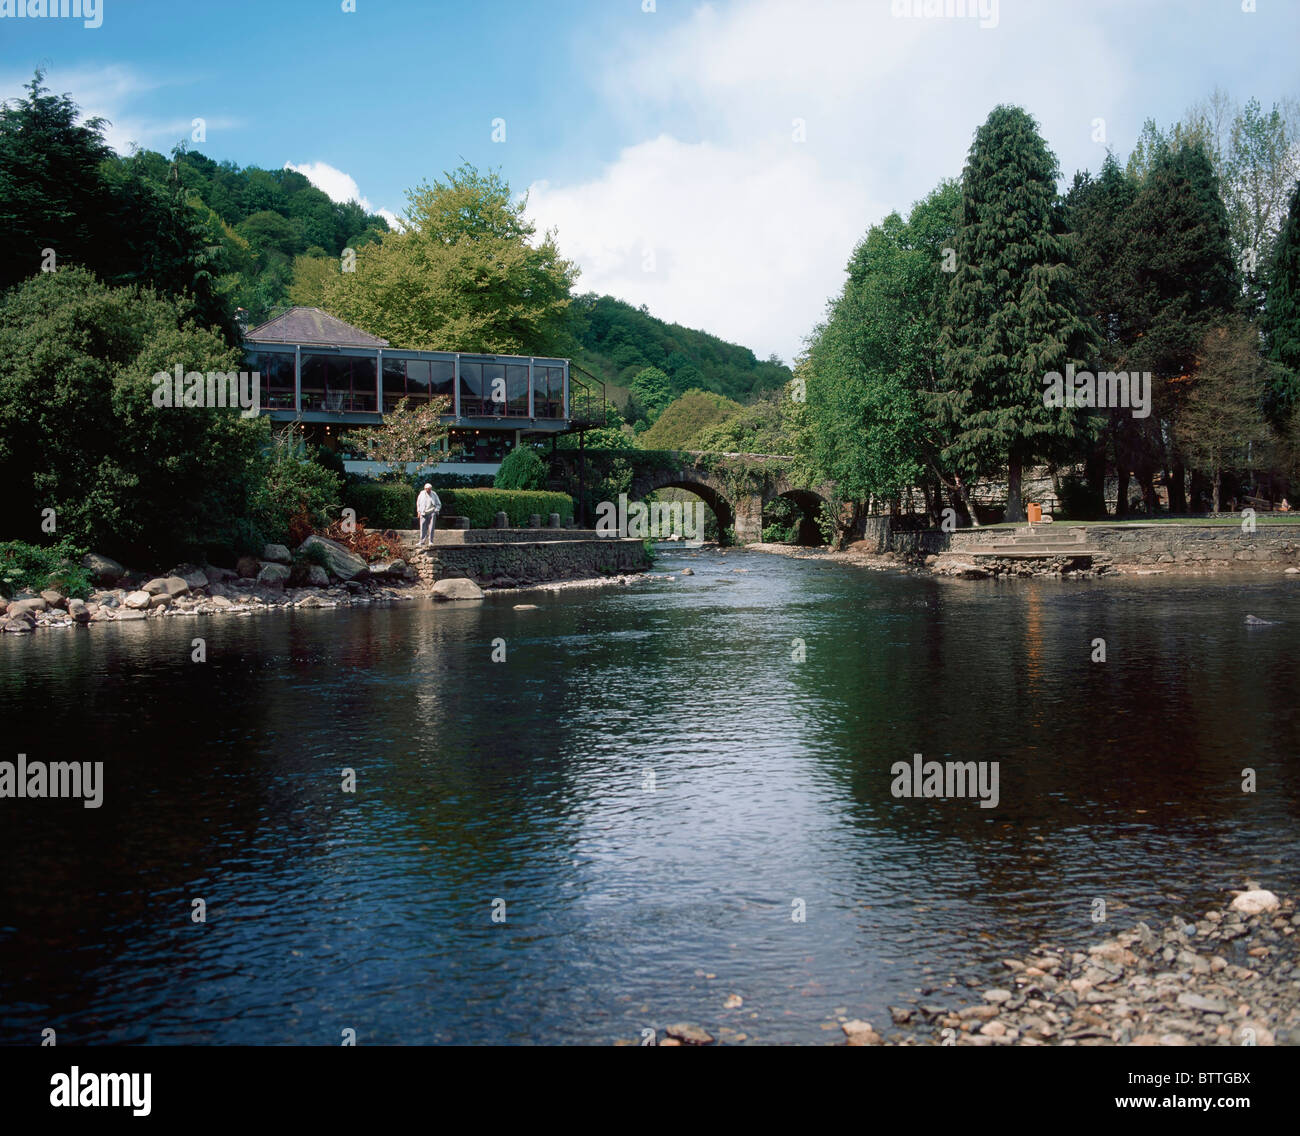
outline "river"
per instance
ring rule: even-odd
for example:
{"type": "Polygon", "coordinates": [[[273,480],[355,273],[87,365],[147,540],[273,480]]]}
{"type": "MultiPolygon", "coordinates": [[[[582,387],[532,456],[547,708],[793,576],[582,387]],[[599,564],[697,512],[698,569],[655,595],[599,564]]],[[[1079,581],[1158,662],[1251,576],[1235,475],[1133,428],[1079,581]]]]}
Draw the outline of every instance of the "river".
{"type": "Polygon", "coordinates": [[[837,1015],[889,1025],[888,1004],[981,977],[1043,939],[1087,944],[1143,918],[1204,910],[1250,877],[1279,892],[1297,891],[1300,797],[1296,580],[952,581],[738,551],[682,550],[663,557],[654,570],[696,574],[593,589],[496,595],[481,604],[406,603],[382,607],[171,619],[0,637],[0,682],[8,759],[104,761],[103,807],[62,800],[0,799],[0,1042],[32,1044],[51,1026],[62,1043],[338,1044],[347,1028],[364,1044],[616,1042],[684,1020],[734,1042],[840,1042],[837,1015]],[[892,797],[891,765],[913,756],[1000,763],[999,803],[892,797]],[[1255,770],[1257,792],[1242,792],[1244,768],[1255,770]],[[1279,624],[1247,628],[1247,612],[1279,624]]]}

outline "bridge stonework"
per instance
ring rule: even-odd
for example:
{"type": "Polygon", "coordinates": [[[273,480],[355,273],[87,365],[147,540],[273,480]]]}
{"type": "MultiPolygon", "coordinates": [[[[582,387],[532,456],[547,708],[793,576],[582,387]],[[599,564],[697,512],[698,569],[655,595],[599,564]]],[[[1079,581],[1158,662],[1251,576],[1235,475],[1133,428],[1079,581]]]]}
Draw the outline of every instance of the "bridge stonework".
{"type": "MultiPolygon", "coordinates": [[[[768,455],[649,451],[588,451],[592,474],[613,459],[630,465],[633,477],[627,499],[638,502],[657,490],[676,488],[697,494],[714,513],[720,532],[731,527],[739,544],[761,541],[764,506],[781,496],[793,500],[804,513],[803,530],[810,535],[816,530],[816,518],[822,503],[832,499],[834,486],[830,483],[810,487],[791,480],[788,471],[790,458],[768,455]]],[[[574,476],[576,454],[571,450],[563,452],[563,465],[567,475],[574,476]]]]}

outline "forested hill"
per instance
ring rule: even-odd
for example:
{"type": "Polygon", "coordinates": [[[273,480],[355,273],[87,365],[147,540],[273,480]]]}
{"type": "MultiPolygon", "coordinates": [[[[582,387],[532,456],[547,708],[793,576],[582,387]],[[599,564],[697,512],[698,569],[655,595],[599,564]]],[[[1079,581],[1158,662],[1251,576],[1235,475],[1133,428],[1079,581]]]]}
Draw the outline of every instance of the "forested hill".
{"type": "Polygon", "coordinates": [[[295,258],[329,259],[335,263],[345,247],[358,248],[378,239],[390,228],[382,217],[367,213],[357,202],[337,203],[300,173],[287,169],[269,170],[216,161],[192,150],[175,154],[175,160],[147,150],[120,161],[147,180],[166,187],[174,176],[206,229],[210,247],[221,251],[217,265],[218,289],[233,305],[248,309],[250,325],[258,323],[293,302],[290,292],[295,280],[295,258]]]}
{"type": "Polygon", "coordinates": [[[711,391],[739,401],[747,401],[758,393],[780,387],[791,379],[790,370],[777,360],[759,361],[750,349],[726,342],[713,335],[666,322],[651,315],[648,311],[612,297],[584,294],[573,299],[573,330],[581,347],[574,360],[608,385],[626,388],[633,376],[646,367],[657,367],[668,375],[674,398],[693,388],[711,391]]]}

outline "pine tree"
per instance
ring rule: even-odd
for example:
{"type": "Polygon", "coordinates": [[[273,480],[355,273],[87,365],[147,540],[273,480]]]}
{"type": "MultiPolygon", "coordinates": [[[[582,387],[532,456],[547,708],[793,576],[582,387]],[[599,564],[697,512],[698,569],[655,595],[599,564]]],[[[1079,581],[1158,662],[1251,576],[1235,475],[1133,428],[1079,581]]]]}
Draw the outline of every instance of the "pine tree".
{"type": "Polygon", "coordinates": [[[942,338],[942,377],[934,409],[952,438],[943,456],[968,476],[1008,470],[1008,521],[1024,520],[1021,485],[1023,467],[1037,459],[1061,457],[1087,438],[1086,418],[1068,406],[1045,406],[1043,378],[1049,372],[1063,372],[1069,362],[1086,369],[1098,343],[1077,295],[1063,211],[1056,193],[1057,161],[1038,133],[1035,121],[1022,108],[999,105],[977,131],[963,175],[960,223],[956,240],[956,270],[948,295],[948,324],[942,338]]]}
{"type": "Polygon", "coordinates": [[[1270,387],[1267,404],[1270,414],[1278,421],[1289,415],[1300,399],[1300,268],[1300,181],[1297,181],[1290,198],[1288,216],[1278,239],[1269,277],[1270,282],[1262,323],[1267,356],[1281,368],[1270,387]]]}

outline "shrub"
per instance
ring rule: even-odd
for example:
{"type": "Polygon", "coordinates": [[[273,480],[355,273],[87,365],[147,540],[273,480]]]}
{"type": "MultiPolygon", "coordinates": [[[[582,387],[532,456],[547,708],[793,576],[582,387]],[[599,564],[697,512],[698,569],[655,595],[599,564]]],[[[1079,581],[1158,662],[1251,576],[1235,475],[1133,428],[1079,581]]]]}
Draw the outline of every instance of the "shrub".
{"type": "Polygon", "coordinates": [[[264,537],[277,543],[288,542],[293,545],[300,543],[310,532],[326,523],[328,510],[338,504],[341,482],[335,471],[313,459],[312,447],[306,447],[289,429],[275,435],[269,451],[264,481],[254,501],[253,517],[264,537]]]}
{"type": "Polygon", "coordinates": [[[57,588],[69,596],[86,599],[92,590],[89,574],[78,563],[85,552],[66,539],[52,546],[40,546],[18,541],[0,543],[0,593],[10,596],[23,589],[38,592],[47,588],[57,588]]]}
{"type": "Polygon", "coordinates": [[[494,526],[496,513],[501,510],[506,513],[513,527],[525,527],[531,514],[539,514],[545,525],[548,513],[559,513],[562,523],[573,518],[573,499],[566,494],[556,492],[491,489],[459,489],[446,491],[440,495],[443,502],[443,516],[452,515],[468,517],[472,528],[489,528],[494,526]]]}
{"type": "Polygon", "coordinates": [[[514,449],[504,459],[496,475],[493,483],[495,488],[507,490],[545,490],[547,480],[547,465],[532,447],[524,445],[514,449]]]}
{"type": "MultiPolygon", "coordinates": [[[[344,487],[343,500],[345,505],[355,510],[357,519],[374,528],[410,529],[416,526],[416,490],[408,481],[381,481],[353,479],[344,487]]],[[[444,513],[448,511],[444,502],[444,513]]]]}

